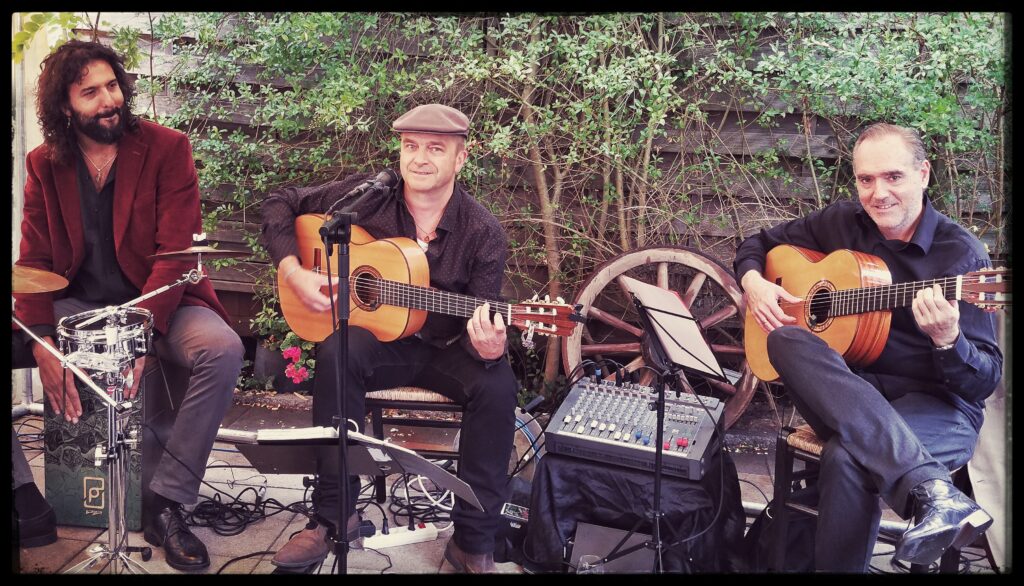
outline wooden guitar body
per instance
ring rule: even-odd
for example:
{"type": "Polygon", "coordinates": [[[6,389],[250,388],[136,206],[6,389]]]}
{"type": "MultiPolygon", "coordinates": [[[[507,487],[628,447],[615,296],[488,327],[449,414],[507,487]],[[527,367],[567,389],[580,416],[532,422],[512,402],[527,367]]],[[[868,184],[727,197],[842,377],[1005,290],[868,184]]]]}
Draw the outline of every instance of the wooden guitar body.
{"type": "MultiPolygon", "coordinates": [[[[407,238],[392,238],[376,240],[359,226],[352,226],[350,253],[350,274],[353,278],[353,290],[349,300],[350,325],[364,328],[372,332],[380,341],[392,341],[412,335],[422,327],[427,315],[426,311],[377,303],[375,291],[360,286],[360,277],[382,279],[426,287],[429,286],[429,270],[425,255],[415,242],[407,238]]],[[[291,329],[301,338],[316,342],[324,340],[333,330],[329,312],[314,312],[306,308],[279,274],[279,294],[286,321],[291,329]]],[[[326,217],[316,214],[306,214],[296,218],[296,234],[301,263],[304,268],[326,272],[327,268],[323,252],[324,246],[317,232],[326,217]]],[[[330,260],[331,279],[337,279],[338,261],[336,245],[330,260]]],[[[327,294],[326,286],[322,291],[327,294]]]]}
{"type": "MultiPolygon", "coordinates": [[[[875,361],[884,349],[891,322],[891,311],[874,311],[835,316],[831,314],[828,301],[824,301],[828,294],[839,291],[891,284],[891,276],[883,260],[872,255],[848,250],[839,250],[827,255],[816,251],[789,245],[782,245],[774,248],[767,254],[764,278],[778,284],[792,294],[803,298],[805,302],[782,305],[785,312],[797,319],[796,325],[812,332],[841,354],[850,365],[865,366],[875,361]]],[[[748,310],[744,326],[745,345],[748,362],[755,376],[764,381],[778,381],[779,374],[770,363],[767,352],[767,333],[757,323],[748,310]]]]}

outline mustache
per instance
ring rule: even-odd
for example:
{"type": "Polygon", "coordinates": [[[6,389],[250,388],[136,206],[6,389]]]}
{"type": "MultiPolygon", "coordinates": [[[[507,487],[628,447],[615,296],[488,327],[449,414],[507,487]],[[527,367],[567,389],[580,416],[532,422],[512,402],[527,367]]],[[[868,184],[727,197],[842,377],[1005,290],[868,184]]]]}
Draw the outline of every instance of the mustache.
{"type": "Polygon", "coordinates": [[[95,115],[94,118],[96,120],[113,117],[113,116],[121,113],[121,108],[113,108],[107,112],[101,112],[95,115]]]}

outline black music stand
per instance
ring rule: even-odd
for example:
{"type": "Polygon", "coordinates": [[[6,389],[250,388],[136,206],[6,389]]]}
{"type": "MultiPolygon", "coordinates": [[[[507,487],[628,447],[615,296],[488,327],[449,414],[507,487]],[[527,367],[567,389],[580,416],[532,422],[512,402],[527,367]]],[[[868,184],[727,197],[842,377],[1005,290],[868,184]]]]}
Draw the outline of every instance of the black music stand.
{"type": "MultiPolygon", "coordinates": [[[[470,486],[444,469],[407,448],[350,430],[346,433],[348,440],[347,459],[350,472],[359,475],[377,476],[398,473],[424,476],[441,488],[452,492],[480,511],[484,509],[470,486]]],[[[338,431],[331,427],[310,427],[294,429],[258,429],[252,442],[236,441],[236,447],[260,473],[290,473],[299,474],[314,470],[316,466],[313,446],[336,445],[339,439],[338,431]]]]}
{"type": "MultiPolygon", "coordinates": [[[[642,521],[638,520],[634,526],[601,562],[606,562],[620,558],[642,548],[654,549],[654,572],[663,573],[662,553],[665,548],[661,538],[661,524],[664,514],[661,509],[661,494],[665,401],[665,386],[670,385],[678,396],[683,392],[695,393],[685,377],[684,370],[726,382],[725,374],[714,355],[698,323],[675,292],[660,288],[622,275],[618,283],[632,295],[641,322],[643,355],[646,362],[659,373],[657,383],[658,394],[654,402],[656,413],[656,434],[653,501],[651,515],[652,539],[623,549],[624,545],[637,530],[642,521]]],[[[715,422],[720,432],[720,422],[715,422]]]]}

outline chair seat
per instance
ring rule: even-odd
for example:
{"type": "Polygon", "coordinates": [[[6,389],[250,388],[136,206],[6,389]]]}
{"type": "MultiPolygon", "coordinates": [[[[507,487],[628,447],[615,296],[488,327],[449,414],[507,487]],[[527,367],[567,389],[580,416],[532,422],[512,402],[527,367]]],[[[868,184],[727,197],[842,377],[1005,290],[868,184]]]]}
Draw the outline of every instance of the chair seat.
{"type": "Polygon", "coordinates": [[[790,446],[820,457],[824,447],[824,443],[815,433],[808,424],[804,424],[794,429],[786,438],[786,442],[790,446]]]}
{"type": "Polygon", "coordinates": [[[434,403],[445,403],[450,404],[455,402],[451,399],[439,393],[418,387],[396,387],[396,388],[367,392],[366,397],[367,400],[385,401],[400,401],[434,403]]]}

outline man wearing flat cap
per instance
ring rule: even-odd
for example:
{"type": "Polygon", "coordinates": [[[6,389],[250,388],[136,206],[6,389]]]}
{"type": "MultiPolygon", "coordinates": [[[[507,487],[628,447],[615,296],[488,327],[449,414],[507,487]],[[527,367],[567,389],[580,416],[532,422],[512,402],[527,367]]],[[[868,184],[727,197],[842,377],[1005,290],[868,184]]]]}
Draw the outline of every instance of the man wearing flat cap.
{"type": "MultiPolygon", "coordinates": [[[[438,104],[419,105],[394,121],[391,127],[401,135],[400,180],[389,190],[341,201],[371,175],[357,174],[318,187],[288,188],[270,194],[263,205],[262,240],[285,282],[311,311],[329,311],[332,301],[320,290],[328,284],[326,276],[300,267],[294,227],[296,216],[339,208],[357,213],[356,223],[376,239],[405,236],[416,241],[426,254],[432,288],[487,299],[498,299],[508,251],[507,238],[498,221],[455,180],[465,162],[469,120],[460,110],[438,104]]],[[[349,326],[346,408],[346,416],[362,425],[367,391],[407,386],[421,387],[443,394],[464,406],[461,431],[459,477],[471,486],[486,511],[480,512],[457,498],[453,511],[454,532],[444,555],[458,572],[479,573],[494,571],[493,553],[502,505],[506,499],[507,467],[513,444],[517,384],[506,355],[506,326],[500,314],[490,320],[488,303],[467,319],[429,313],[421,330],[413,336],[391,342],[380,342],[367,329],[349,326]]],[[[336,455],[326,449],[318,460],[319,485],[315,491],[316,527],[300,532],[273,557],[273,564],[286,568],[304,568],[325,559],[339,514],[339,474],[336,455]]],[[[334,356],[338,342],[336,333],[319,345],[312,414],[315,425],[330,426],[336,413],[334,356]]],[[[347,519],[346,538],[358,547],[359,519],[355,512],[347,519]]],[[[349,510],[353,512],[360,486],[358,476],[349,476],[349,510]]]]}

